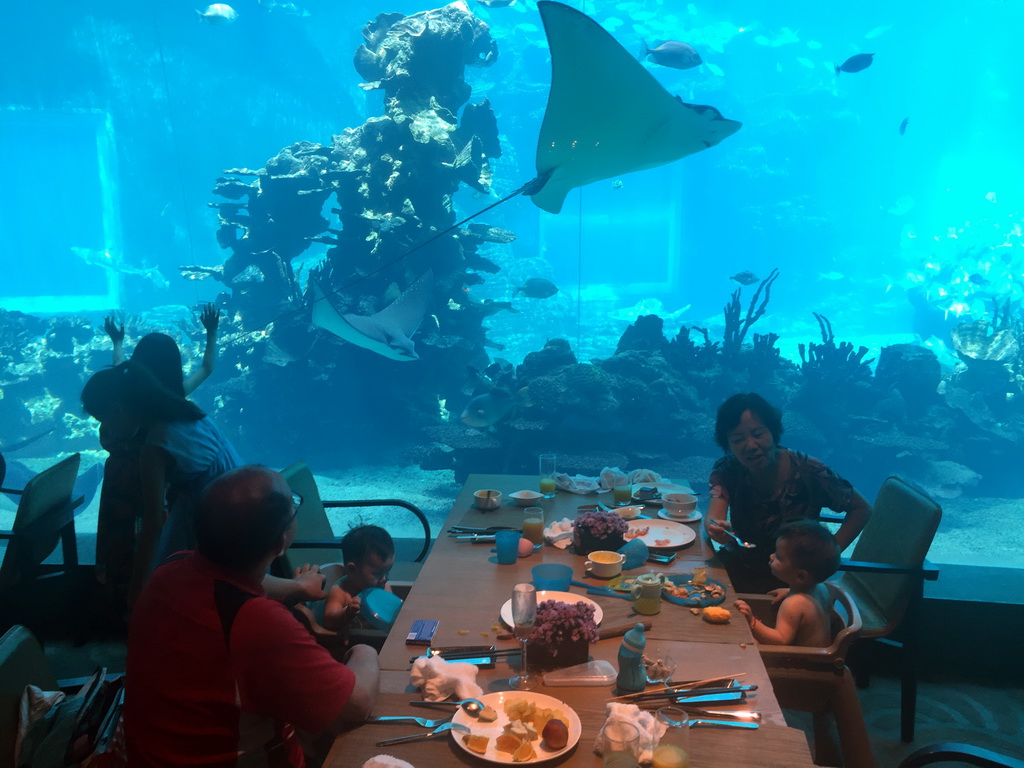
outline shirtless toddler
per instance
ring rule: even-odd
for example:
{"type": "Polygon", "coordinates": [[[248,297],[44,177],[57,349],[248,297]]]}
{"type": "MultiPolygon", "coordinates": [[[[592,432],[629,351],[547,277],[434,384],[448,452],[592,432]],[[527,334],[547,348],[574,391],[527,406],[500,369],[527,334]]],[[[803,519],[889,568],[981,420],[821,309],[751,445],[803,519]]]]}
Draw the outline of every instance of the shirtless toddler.
{"type": "Polygon", "coordinates": [[[775,553],[769,557],[772,575],[789,585],[789,589],[772,590],[776,602],[781,600],[774,628],[767,625],[754,616],[749,605],[744,600],[737,600],[734,607],[746,617],[756,642],[768,645],[791,645],[815,647],[827,647],[832,643],[831,600],[826,586],[822,583],[839,568],[840,551],[832,533],[819,522],[808,520],[800,520],[786,525],[779,531],[775,553]]]}

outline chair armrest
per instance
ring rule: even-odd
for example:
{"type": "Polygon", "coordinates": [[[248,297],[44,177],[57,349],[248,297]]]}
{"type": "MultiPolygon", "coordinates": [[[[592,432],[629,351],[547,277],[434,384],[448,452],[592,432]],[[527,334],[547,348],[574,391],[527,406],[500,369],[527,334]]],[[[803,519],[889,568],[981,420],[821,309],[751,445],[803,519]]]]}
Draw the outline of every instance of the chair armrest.
{"type": "Polygon", "coordinates": [[[920,574],[924,579],[933,581],[938,579],[939,571],[938,567],[926,560],[919,566],[890,563],[880,563],[865,561],[857,561],[844,558],[840,562],[839,570],[855,572],[865,572],[891,574],[902,574],[909,575],[920,574]]]}
{"type": "MultiPolygon", "coordinates": [[[[82,676],[83,677],[65,678],[59,679],[57,682],[58,688],[65,693],[72,694],[77,693],[85,683],[92,679],[92,675],[82,676]]],[[[124,672],[109,672],[104,675],[103,680],[109,682],[117,679],[123,676],[124,672]]]]}
{"type": "Polygon", "coordinates": [[[941,762],[957,761],[984,768],[1024,768],[1024,761],[986,749],[965,743],[946,742],[929,745],[917,750],[902,760],[898,768],[916,768],[941,762]]]}
{"type": "Polygon", "coordinates": [[[825,522],[842,523],[845,519],[845,513],[839,513],[829,510],[828,511],[822,510],[819,514],[819,521],[825,522]]]}
{"type": "Polygon", "coordinates": [[[296,540],[291,543],[290,548],[304,549],[323,548],[336,548],[340,547],[340,537],[337,538],[327,539],[296,540]]]}

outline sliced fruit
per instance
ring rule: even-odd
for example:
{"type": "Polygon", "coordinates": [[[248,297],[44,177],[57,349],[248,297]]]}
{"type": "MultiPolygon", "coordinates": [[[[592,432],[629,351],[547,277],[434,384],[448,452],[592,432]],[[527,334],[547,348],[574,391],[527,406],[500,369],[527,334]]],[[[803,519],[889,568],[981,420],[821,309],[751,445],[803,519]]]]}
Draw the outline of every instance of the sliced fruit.
{"type": "Polygon", "coordinates": [[[536,754],[531,743],[529,741],[525,741],[512,753],[512,758],[514,762],[527,762],[536,759],[536,754]]]}
{"type": "Polygon", "coordinates": [[[489,737],[481,735],[469,734],[463,735],[463,741],[469,750],[483,755],[487,750],[489,741],[489,737]]]}
{"type": "Polygon", "coordinates": [[[523,739],[511,733],[503,733],[495,740],[495,747],[498,751],[512,754],[522,745],[523,739]]]}

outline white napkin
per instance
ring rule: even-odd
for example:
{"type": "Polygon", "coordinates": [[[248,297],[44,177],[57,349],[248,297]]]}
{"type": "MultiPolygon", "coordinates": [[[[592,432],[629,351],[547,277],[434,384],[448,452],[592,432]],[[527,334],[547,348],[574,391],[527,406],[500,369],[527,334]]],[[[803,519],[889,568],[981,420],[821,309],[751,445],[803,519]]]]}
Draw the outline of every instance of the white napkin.
{"type": "Polygon", "coordinates": [[[637,469],[629,472],[629,480],[631,484],[655,483],[663,480],[662,476],[658,473],[648,469],[637,469]]]}
{"type": "Polygon", "coordinates": [[[568,518],[563,518],[562,520],[554,522],[545,527],[543,533],[546,541],[559,549],[566,549],[571,543],[573,535],[573,526],[572,521],[568,518]]]}
{"type": "Polygon", "coordinates": [[[362,768],[414,768],[410,763],[392,756],[383,754],[371,758],[364,763],[362,768]]]}
{"type": "Polygon", "coordinates": [[[600,472],[600,485],[603,490],[609,490],[619,486],[630,485],[629,473],[624,472],[617,467],[612,468],[606,467],[600,472]]]}
{"type": "MultiPolygon", "coordinates": [[[[641,711],[636,705],[617,702],[608,702],[606,706],[607,719],[605,724],[615,721],[625,722],[634,725],[640,733],[640,742],[641,752],[638,758],[639,763],[652,763],[654,749],[667,729],[667,725],[658,721],[653,713],[649,711],[641,711]]],[[[604,740],[600,731],[595,742],[594,752],[603,756],[605,745],[604,740]]]]}
{"type": "Polygon", "coordinates": [[[421,689],[425,700],[430,701],[439,701],[449,698],[453,693],[459,698],[479,698],[483,693],[483,689],[475,682],[479,671],[477,666],[463,662],[449,662],[439,656],[416,658],[410,677],[412,684],[421,689]]]}
{"type": "Polygon", "coordinates": [[[598,491],[600,490],[600,483],[598,478],[590,477],[579,475],[572,477],[564,473],[555,473],[554,478],[557,487],[561,490],[582,495],[598,491]]]}

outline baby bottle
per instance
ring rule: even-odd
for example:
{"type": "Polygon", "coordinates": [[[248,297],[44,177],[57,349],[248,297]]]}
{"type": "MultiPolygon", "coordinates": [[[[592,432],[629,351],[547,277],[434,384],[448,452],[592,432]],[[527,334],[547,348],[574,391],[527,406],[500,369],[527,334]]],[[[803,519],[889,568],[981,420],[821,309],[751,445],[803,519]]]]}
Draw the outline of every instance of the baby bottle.
{"type": "Polygon", "coordinates": [[[644,690],[646,683],[646,675],[643,660],[643,654],[646,644],[643,623],[638,623],[624,635],[618,654],[618,673],[616,681],[617,689],[623,693],[630,693],[644,690]]]}

